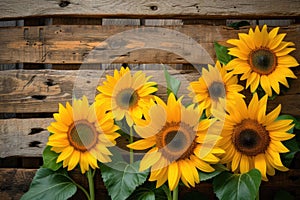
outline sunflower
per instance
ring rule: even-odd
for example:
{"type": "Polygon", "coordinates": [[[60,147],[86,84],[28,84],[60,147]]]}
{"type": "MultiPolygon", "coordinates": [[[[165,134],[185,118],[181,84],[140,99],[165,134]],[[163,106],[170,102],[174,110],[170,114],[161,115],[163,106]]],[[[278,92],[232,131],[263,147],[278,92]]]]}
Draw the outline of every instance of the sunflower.
{"type": "MultiPolygon", "coordinates": [[[[262,179],[266,181],[268,180],[266,174],[273,176],[275,173],[275,169],[282,171],[286,171],[288,170],[282,163],[280,157],[280,153],[285,153],[290,151],[282,144],[282,141],[291,139],[295,135],[288,132],[294,125],[292,120],[276,120],[281,110],[281,104],[266,116],[267,101],[268,95],[266,95],[259,100],[257,93],[255,93],[247,108],[247,106],[243,100],[237,102],[237,107],[231,107],[225,117],[221,117],[224,121],[224,125],[221,136],[220,145],[226,152],[221,159],[221,163],[227,163],[229,168],[234,172],[239,173],[245,173],[254,168],[258,169],[262,175],[262,179]]],[[[215,117],[219,114],[214,113],[215,117]]]]}
{"type": "Polygon", "coordinates": [[[149,103],[152,96],[151,94],[157,91],[156,83],[147,81],[152,77],[146,77],[146,75],[141,71],[136,72],[134,75],[131,75],[129,68],[122,67],[118,73],[118,69],[114,71],[114,76],[107,75],[107,80],[102,83],[104,84],[97,88],[100,93],[94,98],[99,102],[108,105],[112,112],[116,120],[121,120],[125,117],[127,122],[129,126],[133,125],[135,119],[141,119],[143,114],[149,103]]]}
{"type": "Polygon", "coordinates": [[[114,124],[112,113],[106,112],[102,104],[92,104],[90,107],[85,95],[82,99],[74,100],[72,106],[67,102],[65,107],[61,104],[59,104],[59,113],[55,113],[54,116],[55,122],[52,122],[48,128],[48,132],[52,133],[49,137],[48,145],[52,147],[51,150],[52,150],[59,154],[56,163],[63,161],[63,167],[68,167],[68,170],[73,170],[79,163],[81,170],[81,172],[84,173],[89,170],[89,166],[94,169],[98,167],[97,160],[103,163],[110,162],[111,160],[109,156],[113,154],[106,148],[115,145],[115,139],[120,135],[114,131],[116,131],[120,128],[114,124]]]}
{"type": "Polygon", "coordinates": [[[294,43],[282,41],[286,34],[278,34],[279,27],[272,29],[268,34],[266,25],[264,25],[261,31],[257,25],[254,32],[250,27],[249,33],[239,33],[239,39],[231,39],[226,42],[237,47],[229,48],[229,54],[237,57],[228,63],[226,67],[227,70],[231,70],[235,74],[242,74],[240,79],[243,80],[247,79],[246,84],[246,88],[250,87],[251,93],[255,92],[259,85],[260,85],[267,95],[272,96],[272,88],[278,95],[280,92],[279,83],[282,83],[284,86],[289,87],[286,77],[293,78],[297,78],[290,69],[290,67],[295,67],[299,65],[295,58],[287,54],[296,49],[289,46],[294,46],[294,43]]]}
{"type": "Polygon", "coordinates": [[[146,117],[144,125],[134,125],[136,133],[143,138],[133,143],[128,145],[128,147],[137,150],[142,150],[151,148],[143,157],[140,164],[140,171],[143,171],[151,167],[150,181],[157,181],[156,187],[159,187],[168,180],[169,190],[174,190],[177,186],[180,179],[187,186],[193,186],[200,181],[197,169],[207,172],[211,172],[215,169],[210,165],[219,162],[219,158],[215,156],[225,151],[213,145],[219,139],[219,135],[207,134],[209,126],[216,121],[209,119],[203,119],[199,122],[202,111],[194,105],[191,105],[186,108],[181,103],[181,99],[177,100],[172,92],[168,98],[167,105],[159,98],[155,96],[155,101],[149,110],[149,115],[145,115],[146,117]]]}
{"type": "Polygon", "coordinates": [[[237,98],[244,98],[244,95],[238,93],[243,90],[243,86],[238,84],[238,78],[231,73],[227,73],[224,67],[222,67],[219,61],[217,61],[215,67],[208,65],[208,70],[202,67],[202,75],[196,82],[191,82],[188,88],[191,92],[189,96],[193,98],[193,102],[198,103],[206,110],[206,115],[209,116],[211,115],[211,109],[225,109],[227,105],[234,105],[237,98]]]}

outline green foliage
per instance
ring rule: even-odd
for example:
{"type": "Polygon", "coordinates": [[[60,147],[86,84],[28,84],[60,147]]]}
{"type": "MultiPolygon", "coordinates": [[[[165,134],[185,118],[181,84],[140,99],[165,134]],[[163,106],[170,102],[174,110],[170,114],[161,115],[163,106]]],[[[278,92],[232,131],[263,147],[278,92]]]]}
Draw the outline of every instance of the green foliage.
{"type": "Polygon", "coordinates": [[[154,182],[145,182],[145,183],[136,189],[128,199],[129,200],[137,200],[135,199],[142,200],[164,200],[169,199],[171,198],[171,194],[167,186],[165,185],[162,186],[158,188],[157,189],[154,182]]]}
{"type": "Polygon", "coordinates": [[[234,58],[232,56],[228,54],[228,48],[216,42],[214,42],[214,48],[216,53],[217,59],[221,62],[219,63],[226,64],[234,58]]]}
{"type": "MultiPolygon", "coordinates": [[[[100,165],[101,172],[102,176],[102,178],[107,189],[109,194],[113,200],[121,200],[125,199],[131,195],[137,187],[145,182],[149,173],[148,171],[140,172],[139,171],[139,163],[141,162],[136,162],[132,164],[129,164],[125,162],[120,161],[113,164],[113,167],[110,167],[104,164],[100,165]]],[[[150,197],[151,195],[152,194],[148,194],[145,196],[150,197]]]]}
{"type": "Polygon", "coordinates": [[[216,193],[217,197],[221,200],[229,200],[227,199],[236,200],[248,200],[255,199],[259,190],[259,188],[261,181],[261,176],[260,172],[256,169],[253,169],[247,173],[241,174],[233,174],[229,172],[223,172],[214,178],[213,183],[214,192],[216,193]]]}
{"type": "Polygon", "coordinates": [[[72,180],[66,173],[63,173],[55,172],[49,169],[45,168],[40,168],[37,172],[31,184],[29,191],[24,194],[21,199],[22,200],[41,200],[39,199],[48,200],[56,200],[67,199],[74,195],[76,193],[77,189],[76,185],[72,180]]]}
{"type": "Polygon", "coordinates": [[[221,172],[222,171],[217,171],[216,169],[216,171],[209,173],[202,172],[200,171],[198,172],[200,179],[200,181],[205,181],[210,179],[220,174],[221,172]]]}
{"type": "Polygon", "coordinates": [[[56,171],[62,167],[62,162],[56,163],[57,158],[59,154],[58,154],[50,149],[53,147],[49,146],[46,146],[46,147],[43,152],[43,166],[44,168],[48,168],[54,171],[56,171]]]}
{"type": "Polygon", "coordinates": [[[200,181],[205,181],[213,178],[218,175],[223,171],[229,170],[227,168],[220,164],[217,164],[213,166],[216,170],[210,173],[202,172],[203,171],[198,171],[199,177],[200,177],[200,181]]]}
{"type": "Polygon", "coordinates": [[[181,84],[180,80],[179,80],[174,77],[170,75],[166,69],[164,69],[164,72],[167,85],[167,93],[168,95],[173,92],[176,97],[181,84]]]}
{"type": "Polygon", "coordinates": [[[120,128],[117,132],[123,137],[124,137],[129,140],[130,134],[130,128],[127,123],[125,117],[123,119],[118,121],[119,120],[115,120],[115,124],[120,128]]]}

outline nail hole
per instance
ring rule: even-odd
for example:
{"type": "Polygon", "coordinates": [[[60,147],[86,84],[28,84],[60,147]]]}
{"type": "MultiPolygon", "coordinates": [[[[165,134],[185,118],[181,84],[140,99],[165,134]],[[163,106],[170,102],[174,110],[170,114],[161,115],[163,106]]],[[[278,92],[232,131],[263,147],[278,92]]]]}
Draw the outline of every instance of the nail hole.
{"type": "Polygon", "coordinates": [[[156,6],[150,6],[150,9],[154,11],[158,9],[158,7],[156,6]]]}
{"type": "Polygon", "coordinates": [[[41,142],[37,141],[33,141],[29,143],[29,147],[39,147],[40,148],[39,144],[41,144],[41,142]]]}
{"type": "Polygon", "coordinates": [[[33,95],[31,96],[33,99],[42,100],[46,99],[47,96],[43,95],[33,95]]]}
{"type": "Polygon", "coordinates": [[[27,135],[33,135],[41,132],[45,130],[46,129],[40,128],[31,128],[31,132],[27,135]]]}
{"type": "Polygon", "coordinates": [[[59,5],[61,7],[66,7],[71,3],[68,1],[61,1],[59,5]]]}
{"type": "Polygon", "coordinates": [[[46,79],[48,80],[43,83],[48,86],[53,86],[57,84],[53,82],[55,81],[51,79],[46,79]]]}

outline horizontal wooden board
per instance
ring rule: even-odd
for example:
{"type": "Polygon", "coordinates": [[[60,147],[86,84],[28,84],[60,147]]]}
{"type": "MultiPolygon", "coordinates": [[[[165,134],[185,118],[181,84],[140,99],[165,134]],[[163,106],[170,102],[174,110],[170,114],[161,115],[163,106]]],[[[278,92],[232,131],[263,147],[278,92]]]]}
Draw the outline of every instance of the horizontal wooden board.
{"type": "MultiPolygon", "coordinates": [[[[2,168],[0,171],[0,199],[11,200],[19,199],[28,189],[33,178],[36,172],[36,169],[22,169],[2,168]]],[[[300,169],[292,169],[289,171],[284,173],[280,172],[276,172],[275,176],[269,178],[269,182],[262,182],[259,190],[261,199],[273,199],[276,192],[280,190],[284,190],[291,193],[296,198],[300,196],[300,184],[299,180],[300,174],[300,169]]],[[[208,182],[201,182],[193,188],[189,188],[181,186],[179,190],[179,198],[182,200],[187,192],[196,191],[200,192],[205,195],[210,199],[216,199],[213,189],[212,184],[208,182]]],[[[96,197],[100,197],[103,199],[108,199],[109,197],[106,189],[101,178],[101,174],[97,172],[95,176],[95,192],[96,197]]],[[[87,185],[86,177],[80,174],[79,170],[74,170],[70,175],[77,183],[83,185],[86,189],[87,185]]],[[[77,193],[70,199],[84,199],[85,197],[83,193],[78,189],[77,193]]]]}
{"type": "Polygon", "coordinates": [[[89,0],[82,1],[74,0],[59,1],[53,0],[25,0],[21,1],[17,0],[2,0],[0,3],[0,19],[12,18],[35,17],[62,15],[66,15],[104,17],[127,17],[176,18],[180,17],[207,18],[224,18],[245,17],[249,18],[286,17],[300,16],[300,7],[299,0],[287,0],[283,1],[277,0],[272,1],[272,7],[269,1],[263,1],[257,0],[249,1],[245,0],[235,1],[229,1],[217,0],[213,1],[207,0],[202,1],[194,0],[185,1],[179,0],[152,1],[150,2],[146,0],[139,1],[131,0],[121,0],[113,1],[97,0],[99,1],[89,0]]]}
{"type": "MultiPolygon", "coordinates": [[[[112,74],[112,70],[101,70],[94,67],[94,70],[84,70],[82,65],[81,70],[16,70],[0,71],[0,113],[46,113],[57,112],[59,103],[65,104],[66,101],[72,101],[72,96],[77,96],[79,99],[82,95],[86,95],[91,102],[92,102],[97,92],[96,87],[103,82],[105,78],[105,74],[112,74]]],[[[291,114],[296,116],[300,116],[300,103],[299,99],[300,91],[299,85],[300,83],[300,79],[291,80],[290,89],[285,92],[274,100],[268,102],[270,110],[275,107],[280,103],[282,104],[282,113],[291,114]]],[[[177,70],[171,69],[168,71],[182,82],[181,87],[179,91],[179,95],[186,95],[182,102],[187,103],[191,101],[187,94],[189,93],[187,87],[191,81],[195,81],[199,78],[200,74],[197,70],[177,70]]],[[[165,99],[166,93],[166,84],[163,70],[159,69],[164,65],[159,66],[155,65],[157,70],[144,70],[148,76],[152,76],[152,80],[158,83],[159,90],[156,94],[165,99]]],[[[296,76],[300,76],[300,70],[295,70],[296,76]]],[[[141,65],[140,70],[143,70],[141,65]]]]}
{"type": "Polygon", "coordinates": [[[48,139],[49,133],[47,130],[47,128],[53,120],[52,118],[36,118],[34,119],[14,119],[0,120],[0,158],[12,156],[37,157],[41,156],[42,152],[46,145],[48,139]]]}
{"type": "MultiPolygon", "coordinates": [[[[218,41],[224,44],[227,39],[233,38],[237,38],[237,33],[242,32],[248,32],[249,27],[245,27],[239,30],[235,30],[225,26],[197,25],[180,25],[157,27],[142,26],[84,25],[50,25],[48,26],[4,27],[0,29],[0,63],[31,63],[70,64],[93,63],[167,63],[171,64],[198,63],[204,64],[209,63],[216,59],[213,47],[213,42],[218,41]]],[[[291,41],[295,43],[296,48],[300,49],[300,24],[283,27],[279,31],[286,33],[285,41],[291,41]]],[[[296,52],[291,53],[300,61],[300,54],[296,52]]]]}

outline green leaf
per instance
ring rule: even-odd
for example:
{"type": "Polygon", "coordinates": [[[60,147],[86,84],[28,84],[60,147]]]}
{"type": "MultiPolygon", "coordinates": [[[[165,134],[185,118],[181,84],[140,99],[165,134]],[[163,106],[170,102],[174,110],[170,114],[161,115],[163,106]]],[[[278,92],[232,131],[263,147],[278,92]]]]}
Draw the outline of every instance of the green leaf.
{"type": "Polygon", "coordinates": [[[241,27],[244,26],[248,26],[251,24],[247,21],[240,21],[238,22],[234,22],[228,25],[228,26],[233,28],[237,30],[241,27]]]}
{"type": "Polygon", "coordinates": [[[166,69],[164,69],[165,78],[167,83],[167,93],[168,95],[173,92],[176,97],[181,84],[180,80],[179,80],[174,77],[170,75],[166,69]]]}
{"type": "Polygon", "coordinates": [[[214,191],[219,199],[224,200],[229,200],[227,199],[236,200],[248,200],[255,199],[258,192],[261,181],[261,176],[260,172],[256,169],[253,169],[247,173],[241,174],[234,174],[227,172],[223,172],[219,175],[215,177],[213,181],[213,185],[214,191]]]}
{"type": "Polygon", "coordinates": [[[129,137],[130,132],[130,128],[127,123],[125,117],[121,120],[115,120],[115,124],[119,126],[120,128],[120,130],[116,131],[119,133],[123,136],[129,137]]]}
{"type": "Polygon", "coordinates": [[[203,172],[199,171],[198,173],[200,178],[200,181],[205,181],[210,179],[220,174],[222,172],[220,171],[215,170],[214,172],[208,173],[203,172]]]}
{"type": "Polygon", "coordinates": [[[213,178],[218,175],[223,171],[227,171],[228,170],[225,166],[220,164],[217,164],[213,166],[216,170],[210,173],[202,172],[203,171],[198,171],[199,177],[200,177],[200,181],[205,181],[213,178]]]}
{"type": "Polygon", "coordinates": [[[155,195],[154,191],[147,188],[140,188],[127,200],[155,200],[155,195]]]}
{"type": "Polygon", "coordinates": [[[52,147],[50,146],[46,146],[46,147],[43,152],[43,166],[44,168],[48,168],[54,171],[56,171],[62,167],[62,162],[56,163],[57,158],[59,155],[59,154],[51,150],[52,147]]]}
{"type": "Polygon", "coordinates": [[[234,58],[232,56],[228,54],[228,48],[216,42],[214,42],[214,46],[217,58],[222,64],[226,64],[234,58]]]}
{"type": "Polygon", "coordinates": [[[156,186],[155,182],[145,182],[145,183],[137,188],[131,195],[128,199],[129,200],[137,200],[135,199],[144,200],[166,200],[168,199],[167,195],[169,195],[170,200],[172,198],[171,195],[170,190],[164,184],[162,187],[156,188],[156,186]],[[169,194],[166,194],[164,190],[166,187],[168,191],[166,192],[169,194]]]}
{"type": "Polygon", "coordinates": [[[293,160],[296,153],[300,151],[299,145],[298,144],[295,138],[292,138],[292,139],[285,141],[282,142],[284,146],[286,146],[289,150],[289,152],[281,154],[281,158],[284,165],[284,166],[289,167],[290,167],[291,164],[293,160]]]}
{"type": "Polygon", "coordinates": [[[296,198],[288,192],[283,190],[280,190],[276,192],[274,198],[274,200],[293,200],[296,198]]]}
{"type": "Polygon", "coordinates": [[[131,195],[137,187],[145,182],[149,173],[148,171],[140,172],[139,171],[139,163],[141,162],[136,162],[132,164],[129,164],[125,162],[117,162],[112,166],[114,167],[110,167],[104,164],[100,165],[101,172],[102,176],[102,178],[107,189],[109,194],[113,200],[121,200],[125,199],[131,195]]]}
{"type": "Polygon", "coordinates": [[[70,177],[63,173],[58,173],[46,168],[40,168],[36,173],[36,174],[31,184],[29,191],[24,194],[21,199],[22,200],[41,200],[39,199],[48,200],[58,200],[67,199],[74,195],[76,193],[77,189],[76,185],[75,184],[70,177]]]}

